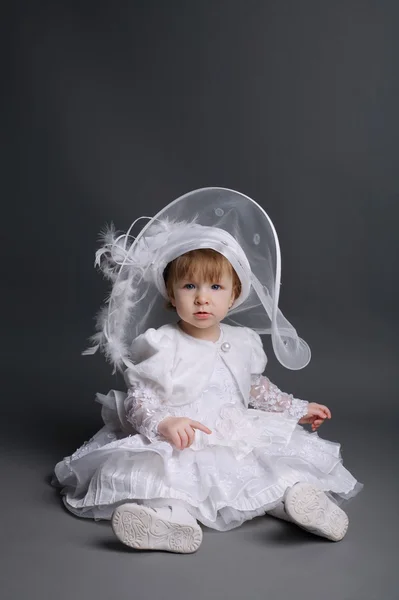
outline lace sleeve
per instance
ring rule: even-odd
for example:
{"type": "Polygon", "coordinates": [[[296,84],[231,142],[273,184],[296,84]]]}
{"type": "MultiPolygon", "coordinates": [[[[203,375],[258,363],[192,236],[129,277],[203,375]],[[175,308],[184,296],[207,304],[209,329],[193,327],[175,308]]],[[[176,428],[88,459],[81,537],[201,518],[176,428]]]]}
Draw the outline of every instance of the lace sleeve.
{"type": "Polygon", "coordinates": [[[142,434],[151,441],[161,439],[158,429],[158,424],[169,415],[167,409],[162,406],[160,398],[155,389],[140,382],[138,382],[129,387],[125,403],[126,418],[138,432],[142,434]]]}
{"type": "Polygon", "coordinates": [[[303,400],[297,399],[291,395],[284,393],[266,377],[260,375],[252,376],[252,384],[249,404],[251,408],[273,412],[285,412],[288,416],[299,420],[308,412],[308,402],[303,400]]]}

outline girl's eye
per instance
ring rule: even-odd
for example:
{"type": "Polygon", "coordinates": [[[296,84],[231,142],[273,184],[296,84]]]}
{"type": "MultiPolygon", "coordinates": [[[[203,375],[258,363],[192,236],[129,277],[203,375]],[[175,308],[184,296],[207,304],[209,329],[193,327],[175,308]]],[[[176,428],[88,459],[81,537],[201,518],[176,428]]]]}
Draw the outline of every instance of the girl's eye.
{"type": "Polygon", "coordinates": [[[210,287],[214,290],[218,290],[221,289],[221,286],[218,284],[214,284],[210,287]]]}
{"type": "Polygon", "coordinates": [[[194,284],[189,283],[184,285],[184,289],[192,290],[195,287],[194,284]]]}

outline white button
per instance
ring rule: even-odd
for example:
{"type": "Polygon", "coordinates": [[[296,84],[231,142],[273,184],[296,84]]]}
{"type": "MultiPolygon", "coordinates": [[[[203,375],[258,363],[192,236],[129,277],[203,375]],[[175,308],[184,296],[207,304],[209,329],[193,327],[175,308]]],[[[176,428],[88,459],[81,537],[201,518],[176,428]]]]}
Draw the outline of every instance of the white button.
{"type": "Polygon", "coordinates": [[[224,342],[221,346],[221,348],[223,352],[227,352],[229,351],[231,347],[230,343],[226,342],[224,342]]]}

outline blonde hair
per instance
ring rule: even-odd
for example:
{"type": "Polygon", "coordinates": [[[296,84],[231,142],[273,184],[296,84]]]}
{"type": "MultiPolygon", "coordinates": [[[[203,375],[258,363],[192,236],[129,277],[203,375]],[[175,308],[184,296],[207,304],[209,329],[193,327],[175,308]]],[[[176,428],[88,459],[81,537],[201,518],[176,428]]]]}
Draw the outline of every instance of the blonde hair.
{"type": "MultiPolygon", "coordinates": [[[[241,293],[241,283],[236,272],[229,261],[221,254],[215,250],[206,248],[193,250],[182,255],[175,259],[166,266],[163,275],[166,288],[169,298],[173,298],[173,284],[180,280],[198,277],[207,282],[216,282],[221,279],[222,275],[226,273],[232,276],[233,282],[233,293],[235,300],[241,293]]],[[[167,303],[168,308],[174,308],[170,302],[167,303]]]]}

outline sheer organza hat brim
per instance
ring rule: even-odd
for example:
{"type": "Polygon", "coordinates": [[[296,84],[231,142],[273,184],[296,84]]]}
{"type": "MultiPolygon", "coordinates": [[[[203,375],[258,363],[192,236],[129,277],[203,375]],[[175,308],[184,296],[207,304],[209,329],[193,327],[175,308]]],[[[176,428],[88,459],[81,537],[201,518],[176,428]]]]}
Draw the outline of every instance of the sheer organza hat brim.
{"type": "Polygon", "coordinates": [[[278,308],[281,272],[281,262],[279,242],[273,223],[262,207],[246,195],[226,188],[211,187],[195,190],[178,198],[166,206],[135,235],[135,231],[142,218],[134,222],[127,233],[119,236],[111,229],[104,237],[104,245],[97,253],[96,262],[113,283],[108,303],[98,319],[98,333],[93,338],[95,345],[101,347],[112,362],[118,367],[123,367],[129,360],[129,350],[132,340],[150,327],[157,327],[171,320],[165,306],[165,292],[161,274],[167,263],[183,253],[196,248],[209,247],[221,252],[231,262],[243,284],[243,292],[225,319],[226,323],[249,327],[261,334],[270,334],[275,354],[280,363],[290,369],[300,369],[306,366],[310,359],[310,349],[278,308]]]}

